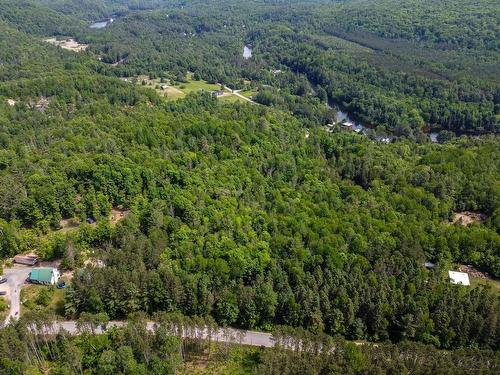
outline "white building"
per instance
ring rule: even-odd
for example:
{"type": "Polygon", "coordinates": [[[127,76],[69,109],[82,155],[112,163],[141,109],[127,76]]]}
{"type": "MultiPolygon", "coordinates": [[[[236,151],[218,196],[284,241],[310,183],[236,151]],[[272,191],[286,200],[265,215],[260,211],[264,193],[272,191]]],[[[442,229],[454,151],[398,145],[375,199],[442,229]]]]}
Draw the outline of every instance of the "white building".
{"type": "Polygon", "coordinates": [[[450,281],[452,284],[468,286],[470,285],[470,282],[468,274],[463,272],[449,271],[449,277],[450,281]]]}

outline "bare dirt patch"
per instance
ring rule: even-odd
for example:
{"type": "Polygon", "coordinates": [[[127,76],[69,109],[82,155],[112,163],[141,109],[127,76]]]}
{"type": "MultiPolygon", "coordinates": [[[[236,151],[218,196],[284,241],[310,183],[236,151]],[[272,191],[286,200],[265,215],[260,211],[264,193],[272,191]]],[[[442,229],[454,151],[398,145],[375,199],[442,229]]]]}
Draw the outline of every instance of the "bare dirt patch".
{"type": "Polygon", "coordinates": [[[458,212],[454,213],[454,218],[453,216],[452,224],[456,224],[460,225],[465,226],[475,223],[480,223],[485,221],[486,219],[486,215],[482,213],[478,212],[466,211],[462,211],[464,212],[458,212]]]}
{"type": "Polygon", "coordinates": [[[81,44],[72,38],[70,38],[62,40],[58,40],[55,38],[50,38],[45,40],[47,42],[54,45],[62,48],[68,50],[75,52],[80,52],[85,51],[88,47],[89,46],[85,44],[81,44]]]}
{"type": "Polygon", "coordinates": [[[465,265],[461,264],[458,268],[460,272],[468,273],[471,277],[475,278],[490,279],[490,275],[486,272],[483,272],[477,269],[471,265],[465,265]]]}
{"type": "Polygon", "coordinates": [[[116,224],[130,214],[130,210],[117,208],[112,208],[111,213],[111,222],[114,226],[116,224]]]}

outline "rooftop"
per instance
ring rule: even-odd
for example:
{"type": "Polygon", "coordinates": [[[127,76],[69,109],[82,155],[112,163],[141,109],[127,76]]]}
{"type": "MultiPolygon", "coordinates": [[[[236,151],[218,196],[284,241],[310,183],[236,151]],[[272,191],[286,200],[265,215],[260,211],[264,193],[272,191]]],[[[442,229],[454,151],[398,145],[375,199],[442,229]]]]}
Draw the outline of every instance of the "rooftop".
{"type": "Polygon", "coordinates": [[[448,271],[449,275],[450,281],[452,284],[469,286],[470,282],[469,277],[467,273],[452,271],[448,271]]]}

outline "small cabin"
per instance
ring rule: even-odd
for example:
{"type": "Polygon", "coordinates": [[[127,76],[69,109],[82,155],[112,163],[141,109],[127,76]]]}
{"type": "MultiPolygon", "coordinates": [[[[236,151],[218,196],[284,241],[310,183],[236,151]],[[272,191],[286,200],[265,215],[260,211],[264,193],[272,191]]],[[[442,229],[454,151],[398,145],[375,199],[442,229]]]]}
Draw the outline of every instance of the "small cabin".
{"type": "Polygon", "coordinates": [[[55,268],[33,268],[29,275],[29,281],[33,283],[45,285],[55,285],[58,281],[60,277],[59,271],[55,268]]]}

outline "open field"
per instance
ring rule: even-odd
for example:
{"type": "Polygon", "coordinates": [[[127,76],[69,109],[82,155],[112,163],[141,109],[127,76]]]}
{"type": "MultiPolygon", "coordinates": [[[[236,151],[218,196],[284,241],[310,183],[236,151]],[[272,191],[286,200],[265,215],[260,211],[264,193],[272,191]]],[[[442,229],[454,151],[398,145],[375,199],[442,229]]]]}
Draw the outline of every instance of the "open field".
{"type": "Polygon", "coordinates": [[[238,102],[243,103],[247,102],[247,101],[235,95],[229,93],[226,95],[224,95],[220,97],[219,98],[220,101],[228,103],[234,103],[238,102]]]}
{"type": "Polygon", "coordinates": [[[197,92],[202,90],[207,91],[214,91],[219,90],[221,89],[220,85],[216,84],[211,84],[205,81],[196,81],[189,77],[186,83],[181,83],[175,86],[174,87],[178,88],[183,91],[186,95],[192,92],[197,92]]]}
{"type": "Polygon", "coordinates": [[[55,38],[50,38],[45,40],[45,42],[47,42],[51,44],[62,48],[68,50],[75,52],[80,52],[85,51],[88,47],[89,46],[85,44],[81,44],[74,40],[75,39],[70,38],[62,40],[58,40],[55,38]]]}
{"type": "Polygon", "coordinates": [[[166,96],[170,100],[174,100],[185,97],[187,95],[192,92],[205,91],[213,91],[220,90],[220,85],[214,84],[210,84],[204,81],[196,81],[192,79],[188,79],[188,81],[184,83],[177,83],[173,84],[168,80],[161,82],[160,78],[151,79],[147,76],[143,75],[138,77],[137,83],[147,87],[153,88],[159,95],[166,96]]]}
{"type": "MultiPolygon", "coordinates": [[[[172,83],[170,80],[166,79],[162,82],[160,78],[151,79],[145,75],[137,76],[137,83],[146,87],[154,89],[159,95],[164,96],[169,100],[176,100],[184,97],[193,92],[198,92],[202,91],[211,92],[221,90],[221,85],[209,83],[202,80],[194,80],[192,74],[188,73],[186,82],[178,82],[172,83]]],[[[239,102],[248,102],[246,100],[233,93],[228,89],[224,89],[225,93],[217,98],[222,101],[230,103],[239,102]]],[[[256,94],[256,90],[246,90],[239,92],[239,94],[249,99],[256,94]]]]}

